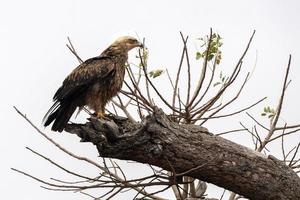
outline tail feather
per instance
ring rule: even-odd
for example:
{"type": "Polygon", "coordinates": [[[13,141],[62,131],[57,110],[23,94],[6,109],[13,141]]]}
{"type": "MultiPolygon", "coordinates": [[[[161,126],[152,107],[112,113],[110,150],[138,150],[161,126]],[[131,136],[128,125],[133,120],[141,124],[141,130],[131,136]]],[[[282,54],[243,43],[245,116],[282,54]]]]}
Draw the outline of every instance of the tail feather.
{"type": "Polygon", "coordinates": [[[60,104],[57,100],[50,108],[47,112],[43,118],[44,125],[45,127],[49,125],[54,120],[56,115],[57,115],[58,109],[60,106],[60,104]],[[57,114],[54,114],[55,113],[57,114]]]}
{"type": "Polygon", "coordinates": [[[44,118],[44,125],[45,127],[49,125],[54,121],[53,126],[52,124],[51,130],[55,131],[62,132],[72,115],[75,111],[77,107],[76,104],[72,103],[62,102],[55,102],[53,106],[51,107],[47,113],[44,118]]]}

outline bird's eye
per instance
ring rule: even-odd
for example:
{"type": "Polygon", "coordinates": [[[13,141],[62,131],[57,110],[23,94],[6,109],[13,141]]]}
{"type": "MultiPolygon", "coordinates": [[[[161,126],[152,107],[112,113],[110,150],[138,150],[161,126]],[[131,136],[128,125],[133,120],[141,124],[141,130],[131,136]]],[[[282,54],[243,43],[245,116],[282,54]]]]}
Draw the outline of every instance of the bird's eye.
{"type": "Polygon", "coordinates": [[[133,39],[129,39],[129,43],[133,44],[137,42],[137,40],[133,39]]]}

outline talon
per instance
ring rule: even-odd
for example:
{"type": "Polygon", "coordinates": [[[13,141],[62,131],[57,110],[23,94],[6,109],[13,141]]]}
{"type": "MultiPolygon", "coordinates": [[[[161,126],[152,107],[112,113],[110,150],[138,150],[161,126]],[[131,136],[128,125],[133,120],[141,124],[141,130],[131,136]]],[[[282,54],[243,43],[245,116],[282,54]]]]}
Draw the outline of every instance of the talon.
{"type": "Polygon", "coordinates": [[[109,119],[105,114],[106,113],[100,112],[98,113],[96,113],[96,117],[100,119],[106,120],[110,120],[109,119]]]}
{"type": "Polygon", "coordinates": [[[97,118],[104,118],[104,113],[100,112],[98,113],[96,113],[97,118]]]}

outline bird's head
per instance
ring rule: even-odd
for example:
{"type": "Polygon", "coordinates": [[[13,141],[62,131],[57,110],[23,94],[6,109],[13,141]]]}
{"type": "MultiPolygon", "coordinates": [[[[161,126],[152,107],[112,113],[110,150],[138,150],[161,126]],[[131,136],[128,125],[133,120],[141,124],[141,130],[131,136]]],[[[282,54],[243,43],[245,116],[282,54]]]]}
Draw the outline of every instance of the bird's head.
{"type": "Polygon", "coordinates": [[[120,46],[126,50],[126,51],[130,51],[132,49],[136,47],[138,47],[142,48],[143,46],[144,45],[135,38],[130,36],[123,36],[121,37],[120,37],[116,40],[115,41],[112,45],[113,46],[120,46]]]}

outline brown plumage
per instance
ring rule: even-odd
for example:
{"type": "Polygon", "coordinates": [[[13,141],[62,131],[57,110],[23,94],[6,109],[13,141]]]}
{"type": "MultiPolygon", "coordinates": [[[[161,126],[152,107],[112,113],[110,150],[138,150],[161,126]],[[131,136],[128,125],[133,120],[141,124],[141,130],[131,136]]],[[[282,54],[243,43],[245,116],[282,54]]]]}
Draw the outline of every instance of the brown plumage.
{"type": "Polygon", "coordinates": [[[46,127],[54,121],[51,130],[62,132],[77,107],[81,108],[86,106],[95,111],[97,117],[102,118],[104,117],[105,107],[108,101],[112,99],[121,89],[124,78],[125,70],[125,64],[128,58],[128,51],[136,47],[141,47],[142,44],[132,37],[126,36],[118,39],[97,57],[91,58],[82,63],[69,74],[63,82],[62,86],[58,89],[53,98],[54,103],[44,117],[44,126],[46,127]]]}

